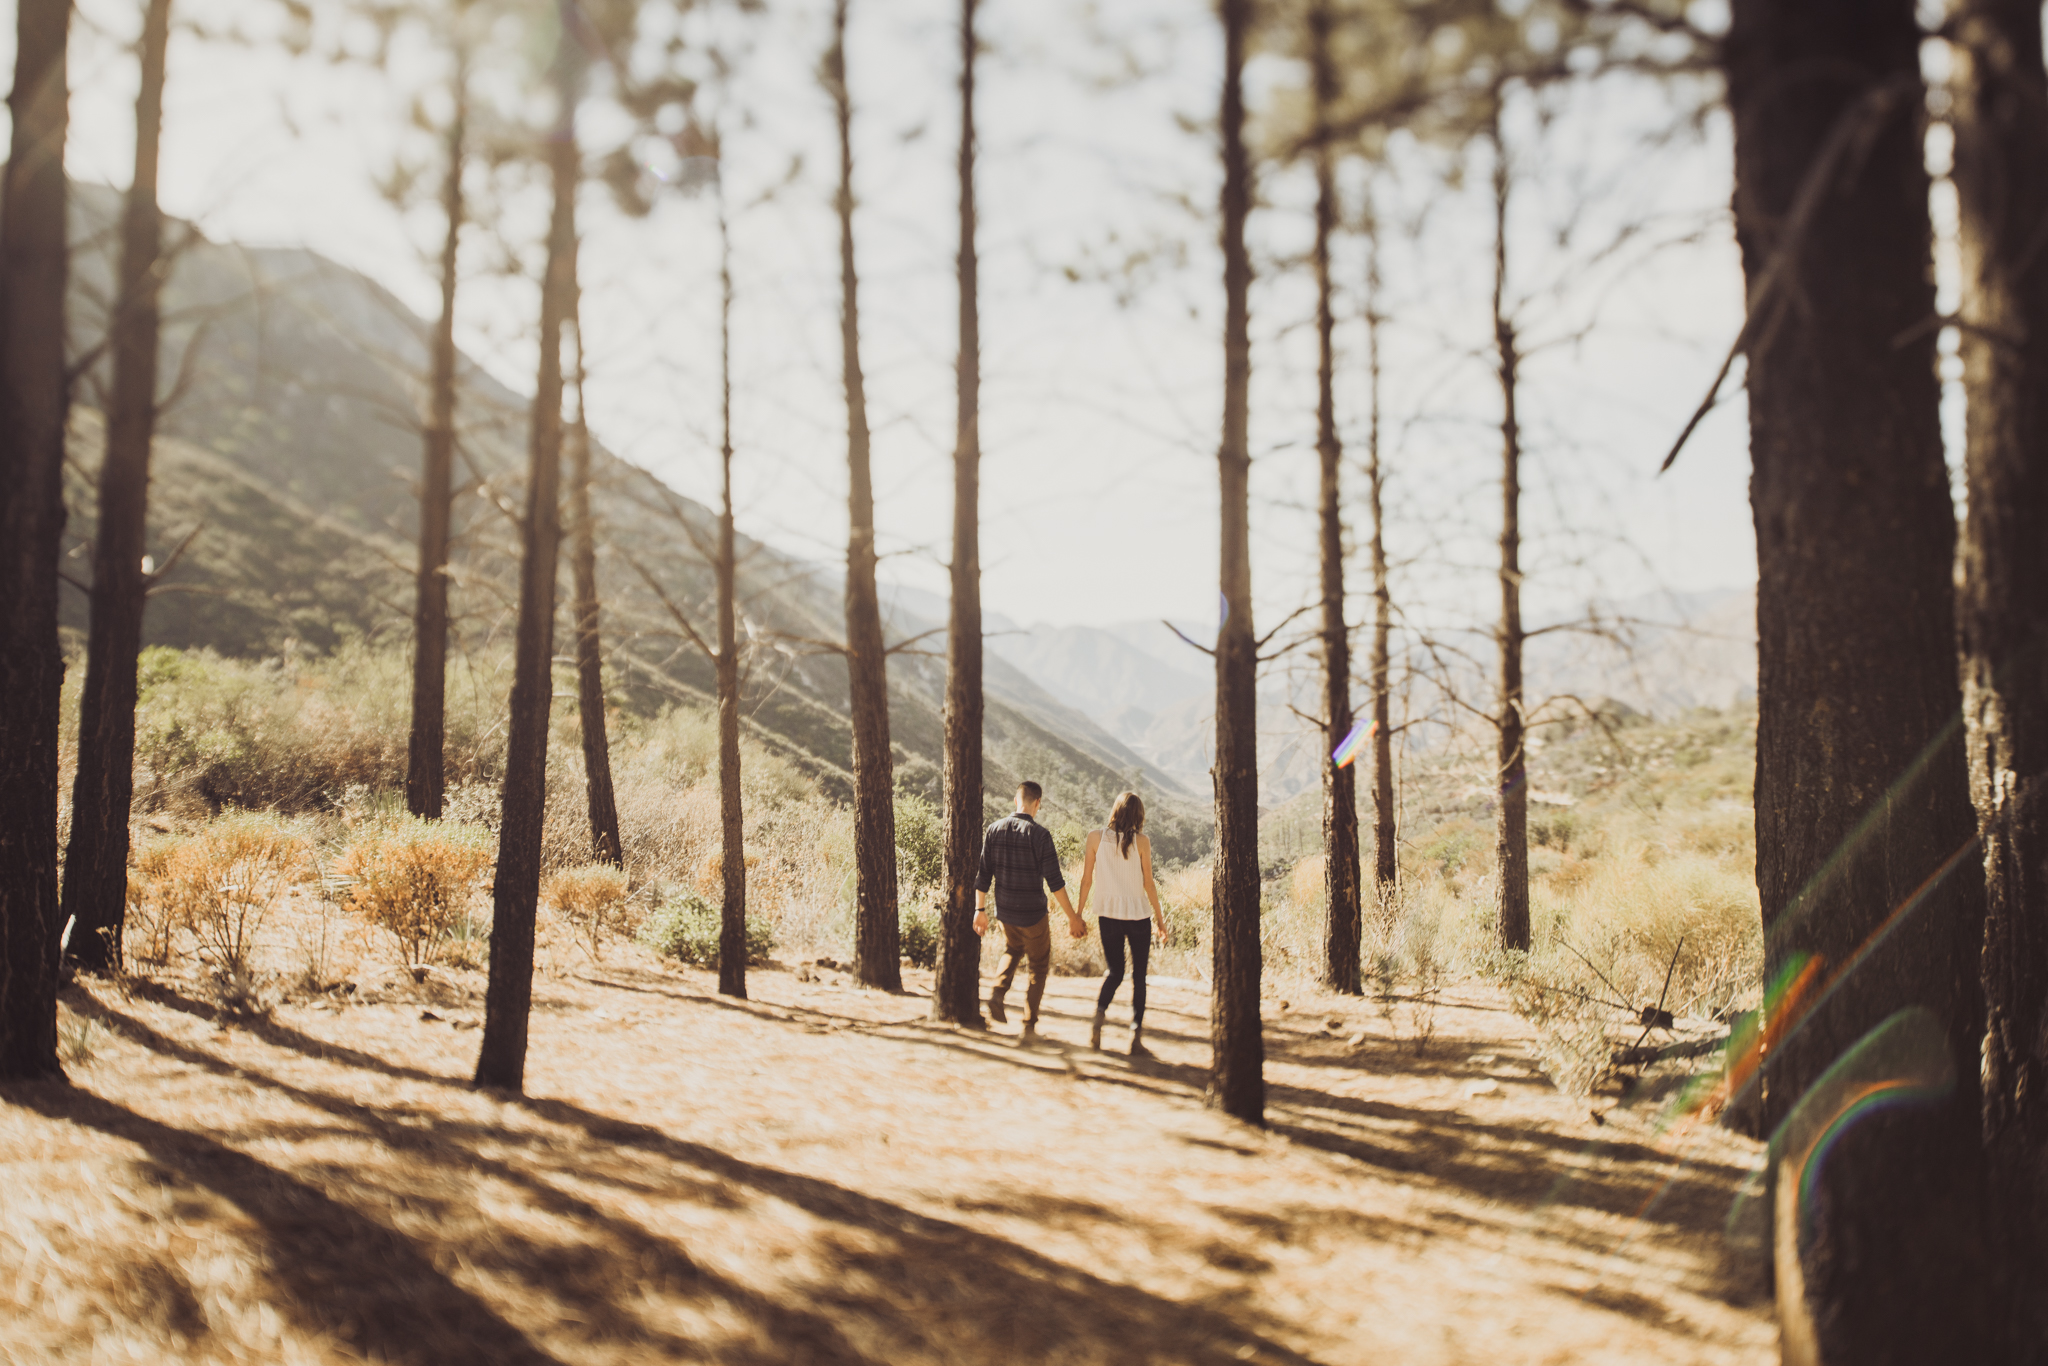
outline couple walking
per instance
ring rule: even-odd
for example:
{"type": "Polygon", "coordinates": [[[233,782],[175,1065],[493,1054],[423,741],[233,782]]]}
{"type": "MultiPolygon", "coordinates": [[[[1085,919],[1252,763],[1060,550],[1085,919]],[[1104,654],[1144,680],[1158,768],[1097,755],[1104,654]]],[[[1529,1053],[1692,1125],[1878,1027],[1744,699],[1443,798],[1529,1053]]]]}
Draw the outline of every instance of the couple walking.
{"type": "Polygon", "coordinates": [[[1090,1046],[1099,1049],[1107,1008],[1125,977],[1127,949],[1133,966],[1131,1057],[1151,1057],[1141,1042],[1151,933],[1155,921],[1163,944],[1169,939],[1153,876],[1150,841],[1143,833],[1146,811],[1137,793],[1126,791],[1116,799],[1105,827],[1087,835],[1078,907],[1069,900],[1053,837],[1036,819],[1044,795],[1038,783],[1025,781],[1017,788],[1015,812],[991,824],[985,835],[976,881],[975,933],[987,934],[991,899],[1004,936],[1005,950],[988,1003],[989,1014],[998,1025],[1008,1022],[1004,1002],[1020,960],[1028,967],[1027,1006],[1020,1042],[1033,1043],[1051,954],[1051,935],[1045,890],[1049,888],[1068,918],[1069,933],[1077,940],[1086,936],[1085,914],[1092,891],[1099,891],[1098,924],[1108,973],[1100,991],[1091,1029],[1090,1046]]]}

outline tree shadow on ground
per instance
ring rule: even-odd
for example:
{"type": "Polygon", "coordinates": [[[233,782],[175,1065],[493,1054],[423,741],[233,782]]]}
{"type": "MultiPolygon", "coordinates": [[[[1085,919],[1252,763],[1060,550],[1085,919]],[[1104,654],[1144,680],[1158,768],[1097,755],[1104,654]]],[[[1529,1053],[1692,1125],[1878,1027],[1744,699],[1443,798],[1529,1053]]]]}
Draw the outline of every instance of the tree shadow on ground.
{"type": "MultiPolygon", "coordinates": [[[[436,1220],[472,1208],[479,1178],[512,1188],[523,1205],[576,1228],[574,1240],[553,1242],[495,1220],[482,1236],[439,1239],[438,1251],[563,1307],[554,1331],[650,1349],[670,1359],[711,1359],[735,1363],[1018,1360],[1139,1361],[1212,1366],[1249,1359],[1314,1366],[1249,1322],[1243,1306],[1180,1302],[1103,1279],[1009,1240],[814,1177],[751,1162],[558,1099],[502,1098],[549,1123],[579,1131],[594,1145],[638,1154],[642,1165],[621,1184],[731,1210],[738,1191],[790,1204],[829,1226],[812,1237],[823,1273],[779,1292],[742,1285],[703,1266],[683,1246],[556,1183],[591,1179],[592,1153],[565,1152],[545,1135],[403,1107],[377,1108],[281,1079],[164,1036],[144,1022],[87,998],[78,1005],[126,1038],[166,1057],[279,1094],[339,1122],[314,1126],[245,1122],[251,1140],[347,1136],[372,1142],[402,1159],[377,1174],[349,1164],[322,1163],[323,1192],[213,1138],[172,1127],[71,1087],[46,1087],[27,1102],[49,1118],[69,1120],[141,1145],[154,1161],[248,1211],[267,1234],[256,1250],[278,1268],[279,1309],[373,1357],[398,1362],[551,1362],[557,1359],[436,1268],[427,1248],[351,1206],[350,1192],[436,1220]],[[646,1294],[714,1303],[749,1327],[744,1338],[709,1345],[645,1323],[646,1294]],[[517,1147],[515,1159],[484,1150],[517,1147]]],[[[1219,1268],[1217,1247],[1187,1248],[1219,1268]]]]}
{"type": "Polygon", "coordinates": [[[559,1363],[475,1295],[450,1281],[413,1242],[304,1183],[214,1139],[153,1120],[83,1090],[56,1082],[7,1086],[0,1095],[49,1119],[68,1121],[138,1145],[158,1167],[229,1202],[247,1214],[257,1227],[255,1250],[278,1292],[269,1298],[280,1310],[312,1333],[342,1341],[368,1359],[433,1366],[442,1362],[559,1363]]]}

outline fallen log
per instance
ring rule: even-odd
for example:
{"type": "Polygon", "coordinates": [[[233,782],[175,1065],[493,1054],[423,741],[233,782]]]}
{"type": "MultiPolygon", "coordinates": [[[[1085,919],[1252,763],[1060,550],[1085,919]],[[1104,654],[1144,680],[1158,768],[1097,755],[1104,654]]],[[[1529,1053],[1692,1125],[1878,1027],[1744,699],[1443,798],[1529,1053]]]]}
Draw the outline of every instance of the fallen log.
{"type": "Polygon", "coordinates": [[[1643,1066],[1664,1060],[1697,1057],[1720,1050],[1728,1044],[1730,1035],[1675,1042],[1667,1045],[1645,1045],[1615,1050],[1610,1056],[1611,1065],[1618,1067],[1643,1066]]]}

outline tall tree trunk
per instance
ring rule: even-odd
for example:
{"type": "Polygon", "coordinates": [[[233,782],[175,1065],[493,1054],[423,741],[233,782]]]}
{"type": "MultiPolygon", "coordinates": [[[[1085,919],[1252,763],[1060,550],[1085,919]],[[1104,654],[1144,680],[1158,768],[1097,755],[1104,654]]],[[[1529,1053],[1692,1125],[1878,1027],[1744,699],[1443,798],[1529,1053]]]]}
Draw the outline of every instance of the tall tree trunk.
{"type": "MultiPolygon", "coordinates": [[[[1314,265],[1317,293],[1318,373],[1317,446],[1319,461],[1320,582],[1322,603],[1326,733],[1323,746],[1323,830],[1326,856],[1323,984],[1340,993],[1360,995],[1362,941],[1360,860],[1355,768],[1332,757],[1352,729],[1349,628],[1345,616],[1345,571],[1341,493],[1342,450],[1336,424],[1333,284],[1330,258],[1338,211],[1334,153],[1324,138],[1318,135],[1315,152],[1317,189],[1314,265]]],[[[1322,133],[1339,90],[1339,77],[1329,44],[1333,16],[1327,0],[1318,0],[1309,13],[1316,129],[1322,133]]]]}
{"type": "Polygon", "coordinates": [[[1378,223],[1368,200],[1368,257],[1366,315],[1368,360],[1368,491],[1371,526],[1371,554],[1375,615],[1371,663],[1374,723],[1373,771],[1375,818],[1375,902],[1383,919],[1389,912],[1398,874],[1391,735],[1390,660],[1389,656],[1392,616],[1384,538],[1383,480],[1381,437],[1380,277],[1378,223]]]}
{"type": "Polygon", "coordinates": [[[1971,786],[1984,853],[1986,916],[1982,970],[1987,1020],[1982,1055],[1983,1133],[1989,1155],[1990,1208],[2002,1216],[1994,1231],[2015,1338],[2037,1352],[2048,1339],[2048,1308],[2035,1301],[2048,1276],[2048,1191],[2040,1174],[2048,1135],[2048,1047],[2040,1028],[2048,1008],[2048,676],[2048,336],[2048,269],[2037,240],[2048,213],[2048,74],[2043,74],[2041,8],[2027,0],[1960,0],[1953,8],[1955,177],[1961,210],[1968,497],[1961,552],[1960,641],[1971,786]]]}
{"type": "Polygon", "coordinates": [[[1515,327],[1506,309],[1507,231],[1511,176],[1500,121],[1500,99],[1496,96],[1489,133],[1494,157],[1495,250],[1492,307],[1498,378],[1502,396],[1502,529],[1500,539],[1501,618],[1498,627],[1498,802],[1496,810],[1497,924],[1499,940],[1504,949],[1527,951],[1531,945],[1527,827],[1527,766],[1524,728],[1523,629],[1520,602],[1520,439],[1517,407],[1519,350],[1515,327]]]}
{"type": "Polygon", "coordinates": [[[459,244],[466,217],[463,184],[467,147],[468,81],[467,53],[459,48],[451,89],[456,104],[446,139],[446,161],[442,198],[446,226],[441,257],[441,309],[432,344],[428,422],[424,439],[414,637],[414,660],[406,790],[408,810],[419,819],[440,819],[445,801],[445,689],[449,621],[447,572],[451,538],[458,357],[454,334],[459,273],[459,244]]]}
{"type": "Polygon", "coordinates": [[[955,503],[944,732],[945,872],[947,891],[933,997],[933,1018],[977,1028],[981,1026],[979,995],[980,939],[973,933],[974,889],[984,818],[982,732],[984,705],[978,526],[979,443],[978,438],[979,353],[973,119],[977,0],[961,0],[961,125],[958,163],[960,188],[958,407],[955,461],[955,503]]]}
{"type": "Polygon", "coordinates": [[[1251,269],[1244,235],[1252,201],[1251,171],[1244,135],[1243,69],[1252,7],[1250,0],[1221,0],[1225,60],[1220,123],[1224,175],[1220,200],[1226,305],[1222,436],[1219,448],[1221,623],[1216,645],[1215,764],[1216,843],[1212,892],[1212,1066],[1210,1101],[1238,1119],[1261,1125],[1264,1120],[1263,1036],[1260,1006],[1261,964],[1256,738],[1256,641],[1253,630],[1249,536],[1249,290],[1251,269]]]}
{"type": "Polygon", "coordinates": [[[739,678],[736,633],[736,558],[732,470],[731,318],[733,295],[730,245],[721,166],[716,190],[721,272],[721,462],[722,498],[716,563],[718,651],[716,661],[719,718],[722,906],[719,993],[746,999],[746,880],[740,762],[739,678]]]}
{"type": "Polygon", "coordinates": [[[839,135],[840,179],[836,203],[839,218],[843,376],[848,418],[849,517],[845,607],[853,749],[856,880],[855,975],[863,984],[891,991],[901,991],[900,932],[893,801],[893,779],[886,653],[876,585],[875,518],[864,382],[859,353],[858,293],[853,230],[852,108],[845,66],[845,38],[850,0],[835,0],[834,41],[826,60],[826,79],[835,103],[839,135]]]}
{"type": "Polygon", "coordinates": [[[137,670],[148,581],[141,564],[145,548],[150,459],[156,417],[160,294],[165,268],[157,187],[170,0],[149,0],[141,34],[134,171],[123,214],[120,278],[111,329],[113,383],[98,494],[87,665],[83,691],[70,834],[63,875],[62,917],[71,923],[70,952],[82,967],[98,972],[121,965],[132,798],[137,670]]]}
{"type": "Polygon", "coordinates": [[[64,0],[18,0],[15,78],[10,96],[11,144],[0,208],[0,1080],[61,1074],[56,1055],[57,960],[60,938],[56,824],[58,789],[58,713],[63,664],[57,629],[57,561],[65,514],[61,481],[68,399],[65,304],[68,269],[64,151],[68,119],[67,39],[71,5],[64,0]]]}
{"type": "Polygon", "coordinates": [[[604,696],[594,525],[590,498],[592,454],[584,400],[586,371],[578,286],[573,295],[570,323],[575,342],[575,417],[564,434],[570,461],[569,514],[580,733],[586,775],[586,803],[594,859],[623,868],[622,840],[610,766],[604,696]]]}
{"type": "Polygon", "coordinates": [[[1832,1140],[1823,1167],[1795,1184],[1783,1168],[1778,1273],[1788,1358],[1865,1363],[1986,1359],[1978,1126],[1983,894],[1961,734],[1952,577],[1954,522],[1938,422],[1919,31],[1912,0],[1736,0],[1724,52],[1736,141],[1735,223],[1750,291],[1748,382],[1758,583],[1757,871],[1769,978],[1817,959],[1823,989],[1796,1028],[1791,1001],[1767,1003],[1774,1042],[1764,1064],[1763,1123],[1773,1129],[1825,1070],[1905,1007],[1926,1007],[1948,1037],[1955,1084],[1946,1099],[1866,1117],[1832,1140]]]}
{"type": "Polygon", "coordinates": [[[554,198],[541,300],[539,363],[530,426],[528,500],[522,531],[521,583],[496,872],[485,1021],[475,1084],[518,1093],[522,1088],[530,1010],[544,806],[560,518],[560,460],[562,441],[562,340],[575,286],[575,200],[581,174],[574,126],[578,75],[573,44],[565,42],[556,67],[557,122],[548,145],[554,198]]]}

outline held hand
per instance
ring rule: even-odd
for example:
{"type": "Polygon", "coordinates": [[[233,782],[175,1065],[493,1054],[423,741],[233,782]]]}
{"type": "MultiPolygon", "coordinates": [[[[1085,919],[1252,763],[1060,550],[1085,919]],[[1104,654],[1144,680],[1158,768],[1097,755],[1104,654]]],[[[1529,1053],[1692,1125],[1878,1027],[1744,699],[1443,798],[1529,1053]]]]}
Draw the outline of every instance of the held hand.
{"type": "Polygon", "coordinates": [[[1075,939],[1084,939],[1087,935],[1087,930],[1085,922],[1079,914],[1069,916],[1071,937],[1075,939]]]}
{"type": "Polygon", "coordinates": [[[973,929],[977,936],[985,935],[988,925],[988,913],[985,908],[976,912],[973,922],[973,929]]]}

